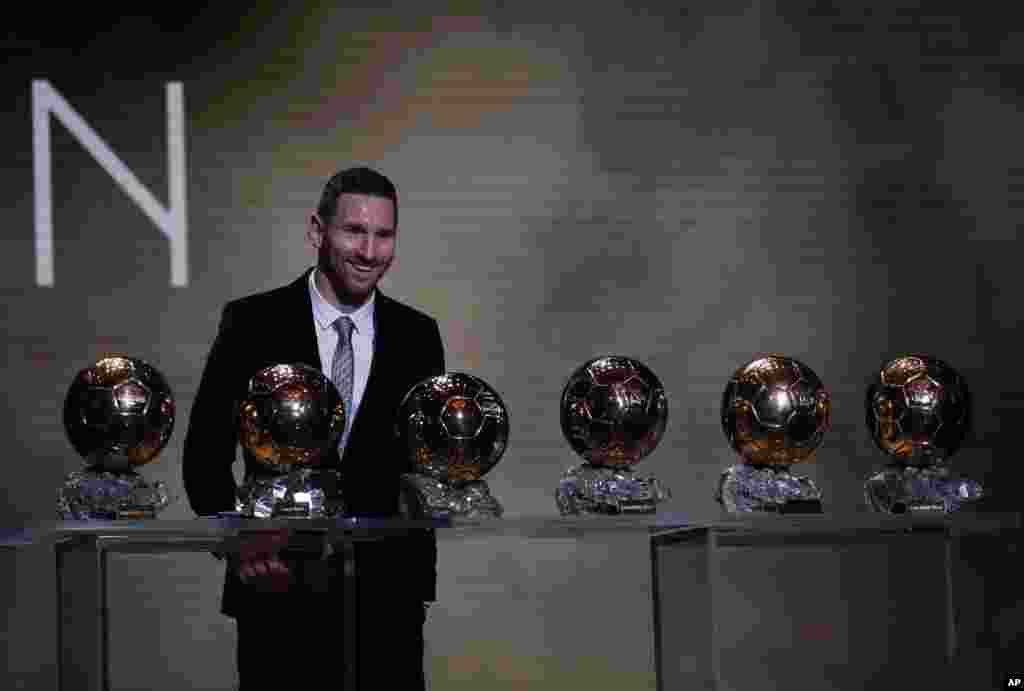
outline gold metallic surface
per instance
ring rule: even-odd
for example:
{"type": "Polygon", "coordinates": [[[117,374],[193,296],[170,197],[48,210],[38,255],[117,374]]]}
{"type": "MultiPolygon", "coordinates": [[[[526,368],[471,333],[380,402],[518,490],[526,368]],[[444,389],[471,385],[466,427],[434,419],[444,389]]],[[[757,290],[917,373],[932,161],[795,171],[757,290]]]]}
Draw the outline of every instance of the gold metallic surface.
{"type": "Polygon", "coordinates": [[[729,380],[723,394],[721,412],[723,431],[731,446],[747,464],[757,466],[785,466],[811,460],[830,424],[831,412],[831,398],[816,374],[800,361],[781,355],[771,354],[758,357],[738,369],[729,380]]]}
{"type": "Polygon", "coordinates": [[[509,431],[508,409],[495,390],[482,380],[469,374],[454,372],[432,377],[412,387],[399,406],[397,433],[417,472],[454,485],[460,485],[479,480],[497,464],[507,447],[509,431]]]}
{"type": "Polygon", "coordinates": [[[878,370],[867,390],[865,400],[865,419],[868,430],[877,447],[898,463],[924,466],[938,464],[953,454],[960,446],[970,426],[970,394],[965,381],[949,364],[930,355],[912,354],[894,358],[878,370]]]}
{"type": "Polygon", "coordinates": [[[599,357],[584,363],[571,374],[563,390],[560,409],[560,420],[563,433],[571,448],[590,464],[598,467],[625,468],[634,465],[651,453],[661,440],[667,425],[668,407],[666,395],[659,379],[645,364],[627,357],[611,355],[599,357]]]}
{"type": "Polygon", "coordinates": [[[66,395],[64,406],[64,426],[68,438],[74,448],[91,466],[106,470],[125,470],[147,464],[157,457],[170,438],[175,420],[175,404],[171,390],[162,374],[148,363],[140,359],[122,355],[114,355],[102,358],[76,375],[66,395]]]}
{"type": "Polygon", "coordinates": [[[337,445],[345,426],[346,414],[343,403],[334,385],[318,370],[300,364],[279,364],[261,370],[251,378],[246,395],[238,409],[239,441],[245,455],[259,464],[274,471],[283,472],[302,467],[319,467],[337,445]]]}
{"type": "Polygon", "coordinates": [[[888,386],[901,386],[905,384],[912,378],[926,371],[926,365],[923,358],[916,356],[903,356],[895,359],[882,368],[879,375],[881,383],[888,386]]]}

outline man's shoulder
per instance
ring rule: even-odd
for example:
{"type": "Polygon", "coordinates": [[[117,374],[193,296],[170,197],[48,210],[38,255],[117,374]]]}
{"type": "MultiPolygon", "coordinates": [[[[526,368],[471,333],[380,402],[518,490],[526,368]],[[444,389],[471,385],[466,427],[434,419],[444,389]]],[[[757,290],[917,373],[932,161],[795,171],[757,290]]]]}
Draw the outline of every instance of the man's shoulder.
{"type": "Polygon", "coordinates": [[[283,286],[233,299],[227,302],[225,306],[225,312],[237,314],[249,314],[255,312],[259,312],[280,304],[300,299],[303,295],[301,290],[307,279],[308,271],[299,278],[283,286]]]}
{"type": "Polygon", "coordinates": [[[395,321],[401,321],[412,324],[421,324],[425,326],[432,326],[436,324],[436,319],[425,312],[378,292],[376,299],[375,309],[380,310],[380,313],[386,313],[388,318],[395,321]]]}

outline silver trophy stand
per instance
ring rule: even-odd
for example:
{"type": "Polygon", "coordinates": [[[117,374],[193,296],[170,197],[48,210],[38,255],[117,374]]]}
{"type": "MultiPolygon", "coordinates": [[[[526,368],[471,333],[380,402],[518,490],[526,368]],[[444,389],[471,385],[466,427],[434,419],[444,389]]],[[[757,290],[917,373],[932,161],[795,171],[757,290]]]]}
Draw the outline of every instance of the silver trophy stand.
{"type": "Polygon", "coordinates": [[[587,514],[604,515],[633,514],[652,514],[656,512],[658,504],[672,497],[670,490],[653,476],[636,473],[630,468],[614,468],[592,465],[585,462],[568,469],[561,478],[555,492],[556,505],[562,516],[587,514]]]}
{"type": "Polygon", "coordinates": [[[92,465],[82,470],[69,473],[57,493],[57,517],[63,520],[128,520],[153,518],[170,503],[170,496],[164,483],[159,481],[151,482],[133,470],[110,470],[98,465],[92,465]]]}
{"type": "Polygon", "coordinates": [[[808,477],[791,473],[788,466],[755,466],[740,462],[726,469],[721,474],[715,498],[728,514],[737,514],[761,512],[774,513],[822,513],[822,493],[808,477]]]}
{"type": "Polygon", "coordinates": [[[241,516],[249,518],[330,518],[344,514],[345,507],[340,488],[340,475],[334,470],[311,468],[301,468],[276,476],[258,476],[248,478],[239,489],[236,507],[241,516]]]}
{"type": "Polygon", "coordinates": [[[503,513],[503,508],[498,500],[490,491],[488,484],[483,479],[459,484],[448,483],[427,475],[416,473],[408,473],[401,477],[401,513],[404,517],[412,519],[431,519],[455,522],[471,522],[500,518],[503,513]]]}
{"type": "Polygon", "coordinates": [[[890,463],[867,479],[864,484],[864,494],[867,505],[875,512],[890,514],[905,514],[953,513],[964,505],[982,498],[986,492],[979,482],[954,475],[943,462],[926,466],[910,466],[890,463]]]}

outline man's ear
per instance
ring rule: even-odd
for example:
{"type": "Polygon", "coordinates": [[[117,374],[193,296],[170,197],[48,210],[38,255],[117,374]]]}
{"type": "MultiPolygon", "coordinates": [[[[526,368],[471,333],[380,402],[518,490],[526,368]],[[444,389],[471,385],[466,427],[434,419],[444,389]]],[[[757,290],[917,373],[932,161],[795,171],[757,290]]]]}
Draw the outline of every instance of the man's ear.
{"type": "Polygon", "coordinates": [[[314,211],[310,216],[307,226],[307,238],[312,246],[316,249],[320,249],[326,228],[318,213],[314,211]]]}

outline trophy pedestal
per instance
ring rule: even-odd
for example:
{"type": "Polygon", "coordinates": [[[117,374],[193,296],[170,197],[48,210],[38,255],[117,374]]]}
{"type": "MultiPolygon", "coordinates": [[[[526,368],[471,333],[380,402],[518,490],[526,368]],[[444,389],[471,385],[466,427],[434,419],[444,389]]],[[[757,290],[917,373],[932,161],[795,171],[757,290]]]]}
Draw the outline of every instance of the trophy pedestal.
{"type": "Polygon", "coordinates": [[[167,487],[160,481],[150,482],[134,471],[112,471],[93,466],[83,470],[70,473],[58,491],[57,516],[63,520],[133,520],[153,518],[170,503],[167,487]]]}
{"type": "Polygon", "coordinates": [[[870,508],[876,512],[892,514],[904,514],[950,513],[957,510],[964,504],[980,499],[985,493],[979,482],[954,476],[946,466],[938,465],[924,467],[889,465],[867,479],[864,485],[865,500],[870,508]]]}
{"type": "Polygon", "coordinates": [[[656,512],[658,504],[672,496],[669,489],[652,476],[634,473],[631,469],[600,467],[584,463],[567,470],[559,482],[555,495],[557,507],[561,515],[600,514],[608,515],[629,514],[652,514],[656,512]]]}
{"type": "Polygon", "coordinates": [[[889,516],[881,514],[840,517],[821,515],[764,520],[752,515],[711,525],[668,530],[651,537],[657,689],[826,689],[848,691],[871,689],[972,689],[1007,688],[1005,676],[1014,670],[1024,636],[1021,590],[1007,564],[1017,564],[1022,540],[1019,515],[973,516],[965,512],[952,515],[889,516]]]}
{"type": "Polygon", "coordinates": [[[402,475],[401,512],[406,518],[462,521],[473,521],[498,518],[503,514],[503,508],[497,498],[492,495],[486,482],[482,480],[473,481],[458,485],[453,485],[425,475],[411,473],[402,475]]]}
{"type": "Polygon", "coordinates": [[[278,476],[248,478],[240,489],[236,507],[241,516],[255,518],[330,518],[344,513],[345,507],[340,491],[340,476],[335,470],[301,468],[278,476]]]}
{"type": "Polygon", "coordinates": [[[722,472],[715,498],[723,507],[727,513],[733,514],[759,512],[782,513],[822,513],[822,496],[820,491],[810,479],[804,476],[792,474],[787,467],[757,467],[742,463],[730,467],[722,472]]]}

